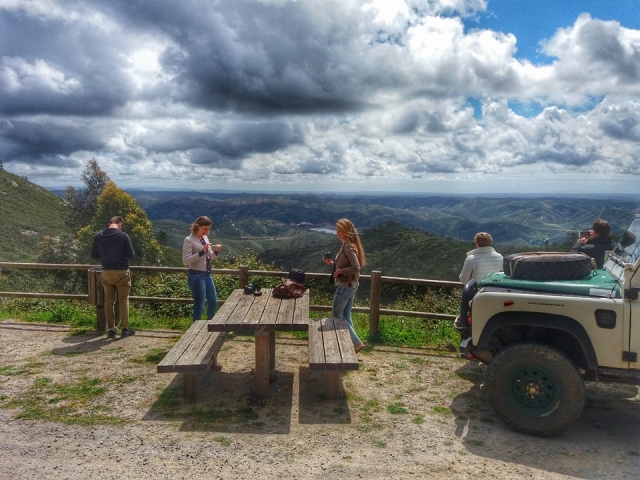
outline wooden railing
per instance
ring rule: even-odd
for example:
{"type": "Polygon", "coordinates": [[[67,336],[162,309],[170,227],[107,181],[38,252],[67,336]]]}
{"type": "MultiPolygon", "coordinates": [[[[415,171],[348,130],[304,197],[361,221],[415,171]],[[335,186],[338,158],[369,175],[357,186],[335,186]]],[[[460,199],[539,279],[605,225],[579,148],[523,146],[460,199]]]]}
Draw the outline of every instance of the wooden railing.
{"type": "MultiPolygon", "coordinates": [[[[378,334],[380,315],[413,317],[440,320],[454,320],[456,316],[442,313],[407,311],[381,308],[381,287],[383,283],[454,289],[461,289],[464,285],[459,282],[383,276],[380,271],[372,271],[371,275],[360,275],[360,282],[370,282],[369,307],[354,307],[352,312],[369,314],[369,335],[373,336],[378,334]]],[[[0,291],[0,297],[82,300],[96,306],[97,322],[97,330],[103,330],[107,327],[104,315],[104,298],[100,278],[101,269],[98,265],[84,264],[55,264],[0,262],[0,268],[13,269],[88,271],[88,294],[67,294],[0,291]]],[[[248,282],[250,276],[279,277],[287,276],[287,272],[275,271],[250,270],[245,265],[237,269],[212,269],[213,274],[239,276],[238,287],[243,288],[248,282]]],[[[143,302],[160,302],[190,304],[194,301],[190,298],[148,297],[131,295],[128,300],[143,302]]],[[[162,273],[187,273],[187,268],[175,267],[131,266],[129,270],[162,273]]],[[[330,274],[309,272],[305,276],[310,279],[323,279],[328,282],[330,274]]],[[[321,305],[310,305],[310,311],[331,311],[331,306],[321,305]]],[[[221,299],[220,304],[225,303],[221,299]]]]}

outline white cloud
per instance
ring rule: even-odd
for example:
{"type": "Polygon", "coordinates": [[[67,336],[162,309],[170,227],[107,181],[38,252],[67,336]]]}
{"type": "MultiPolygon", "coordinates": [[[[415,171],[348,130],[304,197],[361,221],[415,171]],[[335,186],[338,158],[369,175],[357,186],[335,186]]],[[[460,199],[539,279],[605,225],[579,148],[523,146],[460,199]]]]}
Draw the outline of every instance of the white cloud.
{"type": "Polygon", "coordinates": [[[58,2],[49,1],[15,2],[0,0],[0,26],[5,34],[0,50],[0,154],[6,167],[46,173],[48,181],[56,181],[55,161],[61,165],[58,182],[69,182],[69,173],[95,155],[112,178],[126,182],[201,181],[203,187],[237,182],[244,184],[353,185],[387,179],[387,185],[404,185],[403,181],[477,182],[495,175],[508,176],[536,171],[559,175],[640,175],[637,146],[640,136],[640,31],[582,15],[545,42],[543,48],[552,61],[544,65],[516,58],[517,37],[486,29],[466,30],[462,19],[487,9],[485,0],[384,1],[380,0],[277,0],[157,2],[153,5],[133,0],[58,2]],[[517,103],[541,113],[526,117],[518,114],[517,103]]]}
{"type": "Polygon", "coordinates": [[[23,90],[31,90],[36,91],[43,90],[47,90],[64,95],[69,95],[80,90],[81,84],[78,78],[68,78],[65,73],[48,64],[47,62],[41,59],[37,59],[33,63],[29,63],[21,58],[2,57],[0,60],[0,91],[5,91],[11,93],[23,90]]]}

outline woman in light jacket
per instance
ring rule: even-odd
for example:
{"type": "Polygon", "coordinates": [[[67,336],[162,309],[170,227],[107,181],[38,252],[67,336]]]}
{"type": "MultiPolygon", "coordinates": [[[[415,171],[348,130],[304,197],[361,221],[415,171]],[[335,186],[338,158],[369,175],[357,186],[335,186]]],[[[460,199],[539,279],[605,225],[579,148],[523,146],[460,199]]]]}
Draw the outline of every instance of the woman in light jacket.
{"type": "Polygon", "coordinates": [[[454,322],[454,326],[468,335],[468,331],[470,327],[468,316],[469,310],[469,301],[473,296],[476,289],[477,282],[481,281],[488,273],[503,271],[503,256],[500,254],[491,246],[493,241],[492,237],[489,233],[483,232],[478,232],[475,236],[475,249],[468,252],[461,272],[459,276],[460,281],[465,285],[463,289],[460,314],[454,322]]]}
{"type": "Polygon", "coordinates": [[[475,249],[468,252],[461,272],[459,276],[460,282],[467,284],[472,278],[478,282],[484,278],[489,273],[503,271],[503,256],[497,252],[491,245],[493,240],[491,234],[484,232],[478,232],[475,237],[475,249]]]}
{"type": "Polygon", "coordinates": [[[214,315],[217,307],[217,296],[215,286],[211,274],[211,261],[217,258],[222,248],[220,244],[212,245],[207,236],[211,230],[212,220],[206,216],[200,216],[195,220],[190,229],[191,235],[184,239],[182,253],[182,262],[188,269],[188,282],[194,301],[194,307],[192,317],[193,321],[200,320],[204,309],[205,299],[207,304],[207,319],[211,319],[214,315]]]}
{"type": "Polygon", "coordinates": [[[332,318],[341,318],[346,321],[352,342],[356,353],[363,349],[365,345],[355,333],[351,316],[351,312],[359,283],[360,270],[365,264],[365,253],[358,234],[353,224],[350,220],[343,218],[336,222],[336,231],[338,238],[342,241],[342,245],[334,260],[324,257],[323,262],[334,266],[333,278],[336,286],[332,308],[332,318]]]}

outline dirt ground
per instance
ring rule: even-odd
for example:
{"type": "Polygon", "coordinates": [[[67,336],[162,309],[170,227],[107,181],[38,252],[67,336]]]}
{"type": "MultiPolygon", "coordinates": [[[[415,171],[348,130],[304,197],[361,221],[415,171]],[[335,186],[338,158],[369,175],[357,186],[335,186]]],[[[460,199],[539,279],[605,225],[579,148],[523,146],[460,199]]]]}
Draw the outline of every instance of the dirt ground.
{"type": "Polygon", "coordinates": [[[360,353],[361,368],[342,377],[347,398],[330,402],[323,398],[323,374],[309,371],[306,340],[278,336],[276,368],[269,400],[259,401],[253,395],[253,345],[251,337],[229,337],[218,357],[221,369],[202,375],[197,403],[183,401],[181,375],[156,373],[156,363],[177,339],[176,331],[140,331],[132,338],[109,340],[92,332],[76,334],[68,327],[25,323],[9,320],[0,324],[0,477],[10,479],[184,479],[190,478],[235,479],[288,478],[448,479],[521,478],[544,479],[637,479],[640,471],[640,402],[636,386],[587,383],[587,406],[579,423],[557,438],[544,439],[512,432],[494,415],[482,392],[484,366],[448,355],[443,356],[427,350],[378,346],[360,353]]]}

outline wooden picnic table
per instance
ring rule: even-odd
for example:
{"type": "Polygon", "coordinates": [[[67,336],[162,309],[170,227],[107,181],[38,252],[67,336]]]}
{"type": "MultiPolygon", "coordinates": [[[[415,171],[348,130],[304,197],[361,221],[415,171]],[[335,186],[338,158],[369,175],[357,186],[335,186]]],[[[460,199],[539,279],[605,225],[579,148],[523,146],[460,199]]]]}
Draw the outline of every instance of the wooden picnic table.
{"type": "Polygon", "coordinates": [[[208,321],[207,326],[209,332],[255,333],[255,369],[256,395],[262,398],[269,397],[269,385],[271,372],[275,367],[275,331],[308,331],[309,319],[309,290],[302,297],[295,299],[281,299],[271,296],[272,289],[263,289],[260,296],[245,294],[243,289],[236,289],[231,294],[213,318],[208,321]]]}

